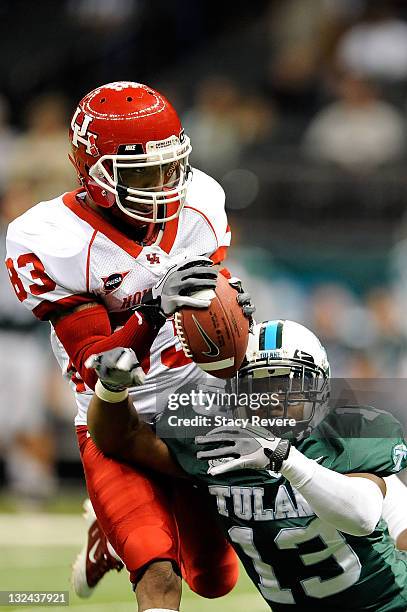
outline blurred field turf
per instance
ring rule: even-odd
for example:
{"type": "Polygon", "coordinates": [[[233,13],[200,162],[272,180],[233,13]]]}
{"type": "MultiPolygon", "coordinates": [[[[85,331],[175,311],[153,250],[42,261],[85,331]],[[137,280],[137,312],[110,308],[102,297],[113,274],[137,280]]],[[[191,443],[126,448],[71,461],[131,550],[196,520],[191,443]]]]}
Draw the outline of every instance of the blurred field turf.
{"type": "MultiPolygon", "coordinates": [[[[79,515],[56,514],[0,514],[0,590],[38,590],[43,591],[70,590],[70,606],[0,606],[0,611],[20,610],[42,612],[53,610],[62,611],[80,607],[81,612],[103,612],[110,610],[117,612],[136,612],[136,605],[125,570],[120,573],[112,572],[107,575],[89,600],[80,600],[72,592],[69,582],[71,563],[81,547],[84,530],[84,525],[79,515]]],[[[186,612],[266,612],[269,608],[258,594],[242,570],[238,585],[230,595],[216,600],[207,600],[197,596],[184,585],[181,610],[186,612]]]]}

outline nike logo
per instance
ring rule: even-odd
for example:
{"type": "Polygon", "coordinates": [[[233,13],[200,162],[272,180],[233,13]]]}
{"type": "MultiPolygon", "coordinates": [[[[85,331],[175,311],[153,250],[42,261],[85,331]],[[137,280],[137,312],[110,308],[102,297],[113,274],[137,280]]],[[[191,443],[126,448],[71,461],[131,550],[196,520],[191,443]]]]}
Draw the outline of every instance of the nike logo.
{"type": "Polygon", "coordinates": [[[320,463],[325,457],[323,456],[321,456],[315,459],[314,460],[315,462],[320,463]]]}
{"type": "Polygon", "coordinates": [[[97,539],[95,543],[92,547],[89,552],[89,560],[92,562],[90,563],[96,564],[97,562],[95,558],[95,554],[99,544],[101,541],[100,537],[99,539],[97,539]]]}
{"type": "Polygon", "coordinates": [[[209,357],[217,357],[220,353],[219,347],[212,340],[199,323],[194,315],[191,316],[196,326],[204,341],[208,347],[209,351],[206,352],[202,351],[202,354],[209,357]]]}

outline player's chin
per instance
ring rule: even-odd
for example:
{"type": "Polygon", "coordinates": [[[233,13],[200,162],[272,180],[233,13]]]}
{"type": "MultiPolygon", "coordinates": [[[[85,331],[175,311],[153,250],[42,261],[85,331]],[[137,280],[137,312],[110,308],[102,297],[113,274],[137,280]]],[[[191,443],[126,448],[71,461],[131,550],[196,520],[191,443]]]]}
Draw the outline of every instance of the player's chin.
{"type": "MultiPolygon", "coordinates": [[[[112,206],[111,212],[115,218],[121,222],[136,228],[141,229],[146,229],[151,222],[151,220],[147,217],[144,221],[135,218],[128,214],[124,212],[117,206],[112,206]]],[[[136,210],[132,211],[133,212],[137,212],[136,210]]]]}
{"type": "Polygon", "coordinates": [[[144,203],[146,204],[138,203],[126,203],[126,208],[132,212],[138,214],[145,216],[147,220],[151,221],[152,219],[153,211],[153,207],[151,203],[144,203]]]}
{"type": "Polygon", "coordinates": [[[268,411],[268,415],[271,417],[276,418],[283,417],[284,415],[284,410],[283,408],[275,407],[277,408],[272,408],[268,411]]]}
{"type": "Polygon", "coordinates": [[[276,418],[283,417],[284,415],[284,410],[282,407],[276,406],[278,407],[270,407],[272,408],[254,410],[253,413],[254,414],[262,419],[265,418],[276,418]]]}

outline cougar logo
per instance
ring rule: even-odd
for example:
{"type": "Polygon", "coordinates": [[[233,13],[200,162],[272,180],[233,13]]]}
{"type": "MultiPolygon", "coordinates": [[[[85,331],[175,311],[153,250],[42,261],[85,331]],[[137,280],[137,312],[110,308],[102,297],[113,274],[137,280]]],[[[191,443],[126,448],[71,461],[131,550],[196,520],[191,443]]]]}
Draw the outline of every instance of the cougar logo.
{"type": "Polygon", "coordinates": [[[158,264],[160,263],[160,259],[159,256],[155,253],[150,253],[146,255],[146,257],[150,264],[158,264]]]}
{"type": "Polygon", "coordinates": [[[89,131],[89,126],[93,119],[89,116],[83,113],[83,120],[80,126],[77,120],[82,111],[79,107],[78,107],[71,121],[71,127],[73,132],[72,139],[73,146],[79,147],[79,144],[83,144],[86,148],[86,153],[95,157],[99,155],[99,151],[96,142],[98,135],[89,131]]]}
{"type": "Polygon", "coordinates": [[[104,286],[103,288],[105,293],[111,293],[120,287],[124,279],[129,272],[129,271],[121,273],[114,273],[106,277],[102,277],[102,279],[104,286]]]}
{"type": "Polygon", "coordinates": [[[202,354],[209,357],[214,357],[218,356],[220,352],[219,348],[213,341],[199,323],[194,315],[191,316],[196,326],[204,341],[208,347],[209,351],[206,352],[202,351],[202,354]]]}

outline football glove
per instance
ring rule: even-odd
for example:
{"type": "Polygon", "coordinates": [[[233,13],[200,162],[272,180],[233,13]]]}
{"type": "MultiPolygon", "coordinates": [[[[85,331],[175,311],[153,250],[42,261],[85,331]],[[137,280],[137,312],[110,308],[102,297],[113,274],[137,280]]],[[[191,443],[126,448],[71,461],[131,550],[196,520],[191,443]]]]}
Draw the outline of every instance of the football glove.
{"type": "Polygon", "coordinates": [[[213,476],[242,469],[268,469],[279,473],[283,462],[288,456],[290,449],[290,441],[273,436],[267,429],[259,427],[250,427],[244,428],[223,426],[214,429],[205,435],[195,437],[195,443],[199,445],[217,445],[210,450],[202,450],[197,452],[197,458],[201,460],[218,460],[223,462],[219,465],[209,466],[208,473],[213,476]]]}
{"type": "Polygon", "coordinates": [[[123,390],[129,387],[138,386],[144,384],[145,375],[133,350],[129,348],[118,347],[98,354],[91,355],[85,362],[85,367],[89,369],[93,368],[96,372],[103,386],[109,390],[114,392],[123,390]]]}
{"type": "Polygon", "coordinates": [[[250,294],[247,292],[245,292],[242,286],[242,282],[239,278],[235,277],[231,277],[229,280],[229,284],[237,291],[237,302],[241,307],[244,315],[249,321],[250,332],[254,324],[253,314],[256,310],[256,308],[252,301],[250,294]]]}
{"type": "Polygon", "coordinates": [[[173,264],[153,288],[145,294],[142,300],[142,306],[145,305],[158,308],[166,317],[171,316],[177,310],[184,306],[196,308],[207,308],[210,304],[210,300],[200,297],[194,297],[193,294],[203,289],[215,289],[217,280],[218,273],[217,269],[213,267],[213,263],[209,258],[202,256],[188,258],[179,263],[173,264]]]}

